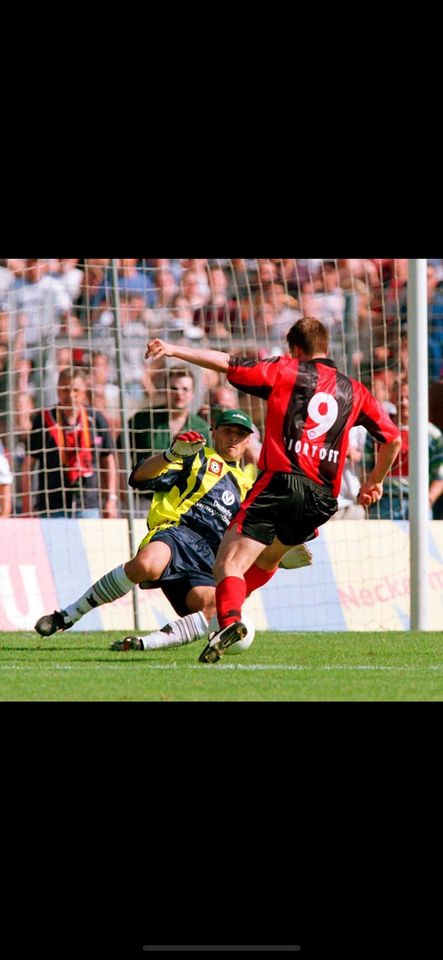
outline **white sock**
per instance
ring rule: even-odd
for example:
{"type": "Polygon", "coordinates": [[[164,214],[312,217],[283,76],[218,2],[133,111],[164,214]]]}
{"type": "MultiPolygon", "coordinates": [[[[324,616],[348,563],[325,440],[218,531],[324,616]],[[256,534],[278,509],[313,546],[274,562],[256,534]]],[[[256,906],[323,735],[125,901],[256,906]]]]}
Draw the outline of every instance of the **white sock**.
{"type": "Polygon", "coordinates": [[[64,607],[64,611],[67,615],[66,619],[74,623],[81,619],[81,617],[94,608],[113,601],[127,594],[135,585],[127,576],[124,569],[123,564],[106,574],[91,587],[89,587],[85,594],[72,604],[64,607]]]}
{"type": "Polygon", "coordinates": [[[166,624],[158,631],[153,632],[141,637],[142,642],[145,650],[168,648],[175,647],[190,643],[206,635],[208,626],[208,623],[204,614],[200,611],[170,622],[166,624]]]}

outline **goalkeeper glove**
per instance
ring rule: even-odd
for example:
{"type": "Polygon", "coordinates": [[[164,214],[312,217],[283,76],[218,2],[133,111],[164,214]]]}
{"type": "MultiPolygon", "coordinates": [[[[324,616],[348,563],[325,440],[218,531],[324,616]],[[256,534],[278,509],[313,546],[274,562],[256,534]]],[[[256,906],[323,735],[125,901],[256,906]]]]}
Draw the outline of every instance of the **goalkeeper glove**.
{"type": "Polygon", "coordinates": [[[206,445],[206,438],[196,431],[191,431],[178,434],[169,447],[163,454],[164,458],[169,462],[183,462],[184,457],[189,457],[194,455],[206,445]]]}

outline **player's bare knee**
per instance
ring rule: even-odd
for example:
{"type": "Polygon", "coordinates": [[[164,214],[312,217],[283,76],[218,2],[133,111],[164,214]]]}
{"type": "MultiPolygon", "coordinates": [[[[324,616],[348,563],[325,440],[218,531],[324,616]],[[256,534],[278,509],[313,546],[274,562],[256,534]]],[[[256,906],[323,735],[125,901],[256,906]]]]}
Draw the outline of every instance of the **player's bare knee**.
{"type": "Polygon", "coordinates": [[[134,559],[128,562],[125,566],[125,572],[128,577],[134,584],[138,584],[144,579],[149,579],[143,567],[134,559]]]}
{"type": "Polygon", "coordinates": [[[124,566],[124,570],[127,577],[135,584],[140,582],[138,574],[138,566],[136,562],[136,558],[132,558],[131,560],[127,562],[124,566]]]}
{"type": "Polygon", "coordinates": [[[164,555],[150,550],[141,550],[134,558],[126,564],[125,571],[128,577],[135,583],[139,583],[145,580],[156,580],[160,578],[167,564],[167,559],[164,555]]]}
{"type": "Polygon", "coordinates": [[[139,561],[138,566],[140,581],[145,580],[155,581],[160,578],[165,568],[165,563],[156,558],[140,558],[139,561]]]}

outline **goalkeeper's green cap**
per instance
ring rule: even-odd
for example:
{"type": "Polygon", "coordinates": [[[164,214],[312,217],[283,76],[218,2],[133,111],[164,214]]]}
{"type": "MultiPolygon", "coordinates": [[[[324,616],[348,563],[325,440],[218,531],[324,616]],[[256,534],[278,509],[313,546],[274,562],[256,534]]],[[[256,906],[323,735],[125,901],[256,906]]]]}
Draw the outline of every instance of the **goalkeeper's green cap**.
{"type": "Polygon", "coordinates": [[[251,433],[253,432],[253,427],[251,419],[246,413],[239,409],[227,409],[217,414],[215,422],[216,428],[227,425],[237,425],[247,430],[251,433]]]}

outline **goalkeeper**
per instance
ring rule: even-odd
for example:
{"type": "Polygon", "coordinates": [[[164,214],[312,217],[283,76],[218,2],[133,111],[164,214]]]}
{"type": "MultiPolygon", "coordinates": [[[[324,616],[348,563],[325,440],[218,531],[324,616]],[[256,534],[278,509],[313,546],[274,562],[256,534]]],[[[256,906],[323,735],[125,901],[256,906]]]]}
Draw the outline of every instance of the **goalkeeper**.
{"type": "MultiPolygon", "coordinates": [[[[112,644],[110,649],[121,650],[135,649],[146,650],[180,646],[207,635],[208,622],[215,613],[215,583],[212,572],[216,551],[226,530],[253,482],[238,465],[254,431],[248,414],[238,409],[224,411],[218,415],[213,433],[214,448],[206,446],[205,437],[194,431],[179,434],[168,449],[138,463],[130,475],[129,484],[134,488],[154,494],[147,520],[148,531],[135,557],[106,574],[86,591],[84,595],[64,609],[42,617],[35,624],[36,632],[46,637],[69,628],[91,610],[124,596],[137,584],[144,589],[161,588],[180,619],[172,621],[159,630],[142,637],[129,636],[112,644]]],[[[311,563],[311,554],[303,547],[296,565],[302,566],[311,563]]]]}

